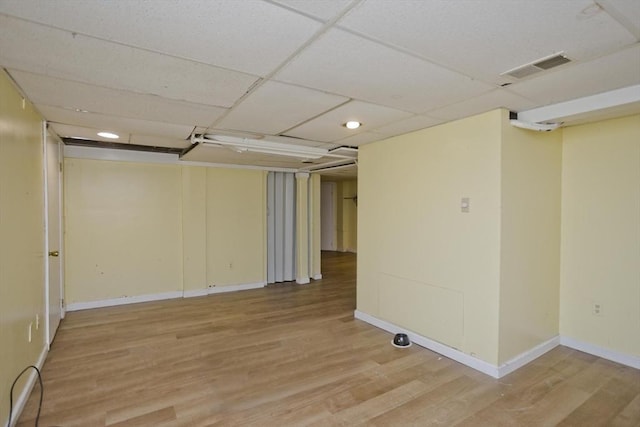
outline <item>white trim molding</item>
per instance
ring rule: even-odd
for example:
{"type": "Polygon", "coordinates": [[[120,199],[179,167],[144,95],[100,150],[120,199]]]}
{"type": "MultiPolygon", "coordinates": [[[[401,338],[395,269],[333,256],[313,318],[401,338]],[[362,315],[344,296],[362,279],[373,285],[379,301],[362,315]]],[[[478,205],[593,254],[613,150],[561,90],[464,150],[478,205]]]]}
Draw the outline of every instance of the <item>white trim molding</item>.
{"type": "MultiPolygon", "coordinates": [[[[37,374],[32,369],[28,376],[27,382],[15,401],[12,416],[12,422],[10,427],[12,427],[16,425],[23,411],[29,397],[36,383],[37,374]]],[[[34,364],[41,372],[48,353],[47,346],[45,343],[38,359],[34,364]]],[[[2,425],[6,425],[5,421],[2,425]]]]}
{"type": "Polygon", "coordinates": [[[181,298],[187,298],[204,296],[214,294],[262,288],[266,286],[267,282],[261,282],[257,283],[252,283],[222,286],[211,286],[205,289],[200,289],[180,291],[134,296],[126,296],[118,298],[103,300],[71,303],[67,305],[67,311],[74,311],[130,304],[163,300],[181,298]]]}
{"type": "Polygon", "coordinates": [[[472,368],[495,378],[500,378],[512,372],[552,349],[559,344],[559,337],[555,337],[517,356],[505,363],[499,366],[494,365],[462,352],[458,350],[428,338],[386,321],[355,309],[354,314],[355,318],[392,333],[397,333],[402,332],[407,334],[412,342],[472,368]]]}
{"type": "Polygon", "coordinates": [[[184,297],[182,291],[171,292],[134,296],[125,296],[118,298],[103,300],[83,302],[71,303],[67,305],[67,311],[74,311],[97,308],[138,303],[162,300],[180,298],[184,297]]]}
{"type": "Polygon", "coordinates": [[[564,346],[612,361],[618,363],[638,369],[640,369],[640,356],[636,356],[627,354],[612,350],[589,343],[581,341],[565,336],[560,336],[560,344],[564,346]]]}
{"type": "Polygon", "coordinates": [[[213,294],[231,292],[247,290],[261,288],[265,287],[267,284],[266,282],[260,282],[256,283],[252,283],[232,285],[220,286],[212,286],[208,288],[208,294],[213,294]]]}
{"type": "Polygon", "coordinates": [[[199,297],[208,295],[209,294],[209,290],[205,288],[206,289],[202,289],[188,290],[183,291],[183,298],[199,297]]]}
{"type": "Polygon", "coordinates": [[[560,344],[560,336],[556,336],[516,356],[498,367],[498,379],[524,366],[556,347],[560,344]]]}

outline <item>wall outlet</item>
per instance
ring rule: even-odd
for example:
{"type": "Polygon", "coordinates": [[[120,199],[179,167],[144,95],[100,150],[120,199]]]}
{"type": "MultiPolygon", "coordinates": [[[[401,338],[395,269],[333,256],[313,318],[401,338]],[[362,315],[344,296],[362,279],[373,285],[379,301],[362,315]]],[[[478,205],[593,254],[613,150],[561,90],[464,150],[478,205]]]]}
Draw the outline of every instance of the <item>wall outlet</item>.
{"type": "Polygon", "coordinates": [[[592,305],[592,314],[597,316],[601,316],[603,311],[602,305],[599,303],[594,302],[592,305]]]}
{"type": "Polygon", "coordinates": [[[31,322],[29,323],[28,332],[28,342],[31,343],[32,341],[32,330],[33,322],[31,322]]]}
{"type": "Polygon", "coordinates": [[[35,318],[36,326],[36,330],[39,330],[39,314],[36,314],[36,320],[35,318]]]}
{"type": "Polygon", "coordinates": [[[466,197],[462,197],[461,200],[460,206],[462,214],[463,213],[469,213],[470,211],[470,198],[466,197]]]}

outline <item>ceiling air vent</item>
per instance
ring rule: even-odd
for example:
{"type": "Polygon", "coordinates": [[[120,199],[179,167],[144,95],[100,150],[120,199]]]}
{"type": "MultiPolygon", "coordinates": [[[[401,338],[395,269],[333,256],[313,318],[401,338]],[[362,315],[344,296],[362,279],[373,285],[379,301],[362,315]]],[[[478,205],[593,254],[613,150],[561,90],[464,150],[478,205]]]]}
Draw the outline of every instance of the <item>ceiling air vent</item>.
{"type": "Polygon", "coordinates": [[[500,74],[503,75],[508,75],[520,79],[531,75],[540,72],[571,62],[572,61],[563,54],[565,53],[557,53],[552,55],[551,55],[535,61],[534,62],[517,67],[500,74]]]}

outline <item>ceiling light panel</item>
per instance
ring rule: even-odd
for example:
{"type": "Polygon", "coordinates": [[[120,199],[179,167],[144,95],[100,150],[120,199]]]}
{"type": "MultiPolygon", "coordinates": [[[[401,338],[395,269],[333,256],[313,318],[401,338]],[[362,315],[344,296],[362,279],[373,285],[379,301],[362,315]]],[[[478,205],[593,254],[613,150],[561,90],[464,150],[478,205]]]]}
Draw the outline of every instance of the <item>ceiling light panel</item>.
{"type": "Polygon", "coordinates": [[[588,16],[581,13],[594,5],[591,0],[557,1],[533,1],[511,0],[462,2],[451,1],[431,2],[403,2],[403,7],[399,7],[393,2],[382,0],[369,0],[346,16],[339,24],[347,28],[407,49],[433,61],[477,78],[496,83],[501,81],[500,73],[558,51],[564,51],[574,60],[591,59],[636,42],[635,38],[618,22],[602,10],[588,16]]]}
{"type": "Polygon", "coordinates": [[[248,73],[264,76],[277,67],[317,31],[321,23],[284,8],[262,1],[219,1],[201,0],[156,2],[152,1],[136,1],[106,2],[102,0],[58,0],[51,2],[3,1],[0,11],[34,21],[115,42],[248,73]]]}
{"type": "Polygon", "coordinates": [[[71,107],[95,113],[177,124],[207,126],[227,110],[223,108],[168,99],[152,95],[140,94],[127,91],[112,89],[14,70],[9,70],[11,75],[32,102],[49,106],[71,107]]]}
{"type": "Polygon", "coordinates": [[[50,121],[101,130],[105,129],[109,129],[117,133],[136,133],[161,136],[184,139],[188,138],[193,128],[190,126],[148,121],[104,115],[92,113],[82,113],[55,107],[36,105],[39,111],[50,121]]]}
{"type": "Polygon", "coordinates": [[[296,137],[325,142],[333,142],[340,139],[352,136],[355,132],[359,133],[365,130],[365,126],[355,130],[350,130],[342,126],[346,118],[354,118],[363,123],[366,123],[366,130],[387,124],[394,121],[409,117],[412,114],[390,108],[358,101],[352,101],[348,103],[324,114],[287,132],[286,135],[296,137]]]}
{"type": "Polygon", "coordinates": [[[640,44],[635,46],[585,63],[576,64],[569,68],[558,69],[548,74],[541,75],[537,78],[516,83],[509,86],[509,90],[543,105],[565,101],[628,86],[640,84],[640,44]]]}
{"type": "Polygon", "coordinates": [[[104,41],[0,15],[0,64],[7,68],[13,68],[54,77],[112,88],[156,95],[171,99],[224,107],[229,107],[249,89],[257,77],[143,50],[104,41]],[[26,50],[30,55],[23,55],[26,50]]]}
{"type": "Polygon", "coordinates": [[[305,50],[275,76],[276,79],[345,95],[358,99],[415,113],[419,113],[489,91],[492,86],[473,80],[420,59],[340,30],[330,30],[320,39],[305,50]]]}
{"type": "Polygon", "coordinates": [[[53,122],[49,122],[49,126],[55,133],[61,137],[65,137],[100,141],[109,142],[128,143],[130,138],[129,134],[123,133],[118,133],[119,137],[117,140],[102,137],[97,134],[102,130],[100,129],[83,127],[79,126],[67,125],[53,122]]]}
{"type": "Polygon", "coordinates": [[[267,134],[278,134],[349,100],[348,98],[314,90],[272,81],[268,81],[252,93],[228,114],[223,120],[216,124],[217,128],[232,129],[239,129],[252,132],[267,134]]]}

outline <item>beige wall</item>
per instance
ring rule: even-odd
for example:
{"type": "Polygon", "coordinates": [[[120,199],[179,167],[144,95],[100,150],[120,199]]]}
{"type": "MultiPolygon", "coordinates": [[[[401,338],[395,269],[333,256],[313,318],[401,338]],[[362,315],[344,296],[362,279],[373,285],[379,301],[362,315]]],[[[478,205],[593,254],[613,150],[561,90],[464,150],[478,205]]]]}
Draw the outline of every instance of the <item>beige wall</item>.
{"type": "Polygon", "coordinates": [[[209,286],[222,286],[229,285],[266,283],[266,172],[257,170],[207,168],[207,282],[209,286]]]}
{"type": "Polygon", "coordinates": [[[207,169],[203,167],[182,167],[182,197],[183,277],[184,291],[192,291],[206,289],[208,285],[207,278],[207,217],[207,169]]]}
{"type": "Polygon", "coordinates": [[[358,227],[357,220],[357,206],[352,200],[344,198],[350,198],[358,194],[358,180],[349,180],[333,181],[327,178],[324,182],[331,182],[335,183],[334,202],[335,234],[336,250],[343,252],[357,252],[358,239],[357,238],[357,231],[358,227]]]}
{"type": "Polygon", "coordinates": [[[350,180],[338,182],[339,192],[341,196],[338,200],[338,206],[339,216],[341,217],[340,226],[338,233],[339,250],[347,252],[357,252],[357,206],[351,199],[345,199],[345,197],[349,198],[357,195],[358,188],[357,180],[350,180]]]}
{"type": "MultiPolygon", "coordinates": [[[[0,414],[0,424],[5,425],[8,414],[9,390],[14,379],[25,367],[36,363],[45,348],[44,251],[44,223],[43,148],[41,119],[30,103],[26,101],[23,109],[23,99],[15,89],[4,71],[0,71],[0,243],[0,333],[0,414]],[[28,343],[28,327],[32,323],[32,341],[28,343]],[[41,321],[36,330],[36,315],[41,321]]],[[[21,393],[28,375],[24,375],[14,391],[14,401],[21,393]]]]}
{"type": "Polygon", "coordinates": [[[488,113],[360,147],[359,160],[357,309],[396,324],[494,364],[498,362],[498,333],[500,261],[500,147],[502,111],[488,113]],[[460,213],[460,200],[463,196],[471,198],[471,213],[460,213]]]}
{"type": "Polygon", "coordinates": [[[65,197],[66,301],[72,303],[181,291],[182,287],[182,238],[181,171],[179,166],[79,159],[65,159],[65,197]]]}
{"type": "Polygon", "coordinates": [[[66,299],[68,304],[156,294],[205,291],[208,287],[265,282],[265,172],[261,171],[68,158],[65,162],[66,261],[66,299]]]}
{"type": "Polygon", "coordinates": [[[562,187],[562,240],[560,333],[564,336],[612,350],[640,357],[640,115],[626,117],[564,129],[562,187]],[[601,304],[601,315],[592,314],[594,303],[601,304]]]}
{"type": "Polygon", "coordinates": [[[549,133],[528,131],[511,126],[504,111],[502,130],[501,201],[501,228],[499,365],[541,343],[558,335],[560,262],[560,224],[562,136],[562,130],[549,133]]]}

